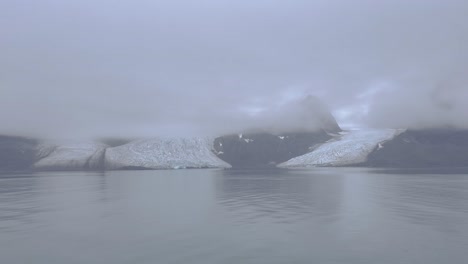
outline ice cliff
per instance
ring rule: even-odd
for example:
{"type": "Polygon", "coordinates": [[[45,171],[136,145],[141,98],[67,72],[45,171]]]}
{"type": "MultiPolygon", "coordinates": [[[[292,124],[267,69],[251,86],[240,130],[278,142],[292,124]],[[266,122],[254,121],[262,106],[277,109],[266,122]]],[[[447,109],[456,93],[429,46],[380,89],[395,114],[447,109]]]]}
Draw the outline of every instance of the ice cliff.
{"type": "Polygon", "coordinates": [[[321,145],[314,150],[306,154],[291,159],[278,165],[278,167],[303,167],[326,166],[343,166],[360,164],[366,161],[369,154],[376,149],[383,147],[383,143],[392,139],[403,131],[388,129],[384,129],[382,130],[361,130],[342,132],[340,136],[329,141],[321,145]]]}
{"type": "Polygon", "coordinates": [[[37,146],[36,155],[36,161],[33,166],[35,169],[42,170],[89,170],[102,169],[103,160],[106,148],[106,145],[97,143],[66,143],[62,144],[52,143],[42,143],[37,146]]]}
{"type": "Polygon", "coordinates": [[[213,140],[201,138],[157,138],[151,139],[134,141],[124,145],[107,149],[105,157],[105,169],[168,169],[191,168],[228,168],[232,166],[217,157],[213,152],[213,140]]]}

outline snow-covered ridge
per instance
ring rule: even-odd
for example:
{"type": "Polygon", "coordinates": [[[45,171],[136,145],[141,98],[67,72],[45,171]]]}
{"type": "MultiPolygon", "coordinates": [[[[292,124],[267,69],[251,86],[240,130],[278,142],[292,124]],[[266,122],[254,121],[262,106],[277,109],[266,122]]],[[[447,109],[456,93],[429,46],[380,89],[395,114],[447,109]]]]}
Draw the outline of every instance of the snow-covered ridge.
{"type": "Polygon", "coordinates": [[[43,143],[38,146],[36,152],[36,161],[34,165],[34,168],[42,170],[72,170],[95,169],[101,169],[105,151],[107,146],[99,143],[67,143],[63,144],[53,143],[43,143]]]}
{"type": "Polygon", "coordinates": [[[278,165],[278,167],[303,167],[326,166],[342,166],[359,164],[366,161],[369,154],[377,148],[382,148],[384,142],[392,139],[403,131],[401,130],[384,129],[380,130],[359,130],[343,132],[340,136],[323,144],[311,152],[301,156],[296,157],[278,165]]]}
{"type": "Polygon", "coordinates": [[[107,149],[105,157],[105,169],[112,169],[139,168],[146,169],[167,169],[190,168],[228,168],[232,166],[217,157],[213,152],[213,140],[202,138],[156,138],[152,139],[134,141],[124,145],[107,149]]]}

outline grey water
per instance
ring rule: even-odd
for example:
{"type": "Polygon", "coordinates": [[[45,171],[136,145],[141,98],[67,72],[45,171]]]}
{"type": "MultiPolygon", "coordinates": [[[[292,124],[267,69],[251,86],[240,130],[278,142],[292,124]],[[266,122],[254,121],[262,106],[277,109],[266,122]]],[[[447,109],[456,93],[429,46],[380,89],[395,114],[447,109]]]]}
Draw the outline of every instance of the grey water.
{"type": "Polygon", "coordinates": [[[114,264],[167,263],[380,263],[468,263],[468,169],[448,170],[382,170],[335,168],[319,168],[307,170],[191,170],[21,173],[0,175],[0,263],[10,264],[23,263],[47,264],[60,263],[110,263],[114,264]]]}

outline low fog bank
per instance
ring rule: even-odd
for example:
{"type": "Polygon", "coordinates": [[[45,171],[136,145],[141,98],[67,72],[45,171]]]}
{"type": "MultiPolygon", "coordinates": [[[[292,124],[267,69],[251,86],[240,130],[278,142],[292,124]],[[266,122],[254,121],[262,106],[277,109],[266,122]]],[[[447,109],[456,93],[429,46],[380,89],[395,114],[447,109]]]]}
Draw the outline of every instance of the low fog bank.
{"type": "Polygon", "coordinates": [[[248,103],[242,106],[229,108],[229,104],[225,105],[217,100],[206,104],[202,101],[187,102],[187,106],[176,107],[177,102],[168,108],[155,110],[132,115],[141,105],[129,105],[123,104],[119,107],[111,107],[118,110],[118,114],[112,114],[105,110],[97,108],[92,112],[85,108],[78,106],[52,110],[46,105],[37,108],[44,113],[42,117],[30,120],[24,117],[18,120],[22,109],[16,109],[12,115],[2,114],[5,120],[10,119],[11,121],[4,124],[1,132],[8,135],[34,137],[51,141],[84,140],[94,139],[112,145],[118,145],[133,139],[159,137],[214,137],[236,133],[271,133],[276,134],[292,132],[315,132],[321,130],[335,132],[341,130],[328,107],[315,96],[299,94],[275,101],[266,100],[262,102],[248,103]],[[84,116],[82,112],[88,112],[84,116]]]}
{"type": "MultiPolygon", "coordinates": [[[[316,97],[311,95],[306,95],[280,104],[274,105],[268,108],[261,108],[243,109],[237,124],[231,123],[231,126],[223,126],[218,129],[218,135],[224,135],[234,133],[270,133],[278,135],[284,133],[300,133],[315,132],[324,130],[330,132],[336,132],[341,130],[334,117],[331,113],[329,109],[321,100],[316,97]]],[[[226,116],[226,121],[233,121],[233,120],[226,116]]]]}

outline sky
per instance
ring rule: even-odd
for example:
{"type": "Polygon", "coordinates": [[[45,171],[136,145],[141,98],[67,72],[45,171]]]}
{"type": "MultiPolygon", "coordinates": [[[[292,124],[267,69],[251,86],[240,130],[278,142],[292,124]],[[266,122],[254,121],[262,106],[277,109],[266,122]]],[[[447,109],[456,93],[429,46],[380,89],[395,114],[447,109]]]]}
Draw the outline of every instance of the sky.
{"type": "MultiPolygon", "coordinates": [[[[462,0],[289,0],[197,0],[147,0],[121,1],[99,0],[0,0],[0,134],[48,137],[145,137],[161,135],[213,135],[242,129],[279,112],[295,113],[288,108],[309,94],[321,99],[330,109],[340,125],[345,128],[430,128],[445,127],[468,128],[468,1],[462,0]]],[[[288,127],[296,121],[292,121],[283,123],[288,127]]],[[[290,118],[278,115],[281,120],[290,118]]]]}

